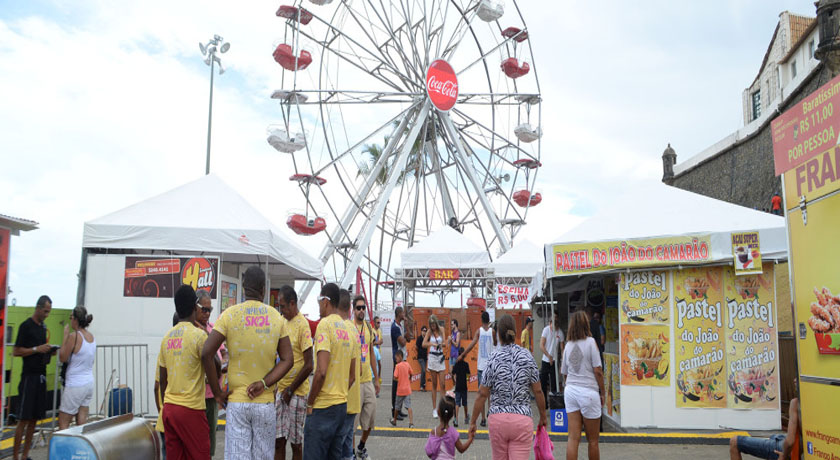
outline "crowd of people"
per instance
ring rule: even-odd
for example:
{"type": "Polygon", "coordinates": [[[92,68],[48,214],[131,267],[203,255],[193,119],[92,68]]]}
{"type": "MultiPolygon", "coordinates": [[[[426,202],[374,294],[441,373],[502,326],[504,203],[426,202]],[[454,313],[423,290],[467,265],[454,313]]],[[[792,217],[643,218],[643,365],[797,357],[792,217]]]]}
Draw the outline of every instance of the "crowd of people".
{"type": "MultiPolygon", "coordinates": [[[[289,447],[293,459],[368,459],[366,444],[374,424],[381,382],[381,332],[379,318],[367,322],[365,299],[329,283],[322,286],[318,298],[320,318],[316,328],[299,312],[297,294],[291,286],[280,287],[276,309],[261,302],[265,297],[265,273],[257,266],[246,269],[242,283],[246,301],[223,310],[215,324],[209,322],[213,309],[209,293],[182,284],[174,294],[175,313],[171,327],[161,342],[155,373],[155,400],[159,414],[155,429],[160,433],[163,459],[203,459],[214,457],[219,409],[225,410],[224,459],[285,459],[289,447]],[[356,444],[356,424],[361,426],[361,436],[356,444]]],[[[532,402],[536,402],[539,426],[547,426],[547,395],[560,390],[555,378],[557,366],[564,377],[564,396],[570,427],[566,458],[576,458],[581,431],[587,434],[590,458],[598,458],[598,429],[604,393],[601,358],[603,340],[585,312],[574,312],[565,335],[557,314],[541,333],[539,346],[543,353],[540,369],[534,359],[533,320],[529,317],[518,334],[512,316],[504,314],[491,324],[488,312],[482,312],[481,325],[466,347],[461,347],[462,334],[457,320],[449,321],[449,333],[434,315],[420,329],[416,342],[423,390],[429,373],[433,417],[440,423],[429,431],[426,452],[430,458],[447,459],[470,448],[479,426],[488,426],[494,458],[527,458],[533,445],[532,402]],[[467,386],[472,371],[466,357],[476,346],[479,391],[470,413],[467,386]],[[457,430],[460,408],[469,430],[464,441],[457,430]],[[447,370],[454,383],[452,391],[445,391],[447,370]]],[[[40,298],[32,316],[20,326],[13,354],[25,360],[20,385],[21,402],[12,458],[27,458],[36,421],[46,414],[46,365],[55,353],[64,364],[59,426],[63,430],[73,422],[85,424],[93,394],[93,364],[97,341],[87,329],[93,319],[82,306],[74,309],[60,348],[49,344],[44,323],[52,307],[49,297],[40,298]],[[17,456],[23,438],[22,457],[17,456]]],[[[411,401],[413,371],[408,362],[405,310],[398,306],[391,328],[393,370],[390,422],[394,425],[408,417],[408,427],[415,427],[411,401]]]]}

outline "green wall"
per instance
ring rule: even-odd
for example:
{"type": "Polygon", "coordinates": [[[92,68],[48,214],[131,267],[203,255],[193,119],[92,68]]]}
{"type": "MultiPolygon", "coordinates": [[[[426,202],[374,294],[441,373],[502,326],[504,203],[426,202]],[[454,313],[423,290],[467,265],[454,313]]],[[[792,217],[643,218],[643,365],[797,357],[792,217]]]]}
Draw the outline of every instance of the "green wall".
{"type": "MultiPolygon", "coordinates": [[[[5,370],[11,372],[11,381],[6,381],[5,392],[5,398],[17,396],[22,366],[22,358],[13,356],[13,349],[17,334],[19,325],[33,314],[35,307],[8,306],[6,313],[6,331],[5,370]],[[8,334],[11,327],[11,335],[8,334]]],[[[48,333],[48,343],[56,345],[60,345],[63,338],[64,325],[69,324],[69,320],[72,310],[53,308],[46,322],[48,333]]],[[[57,360],[57,353],[50,361],[47,367],[47,381],[48,391],[53,391],[57,360]]]]}

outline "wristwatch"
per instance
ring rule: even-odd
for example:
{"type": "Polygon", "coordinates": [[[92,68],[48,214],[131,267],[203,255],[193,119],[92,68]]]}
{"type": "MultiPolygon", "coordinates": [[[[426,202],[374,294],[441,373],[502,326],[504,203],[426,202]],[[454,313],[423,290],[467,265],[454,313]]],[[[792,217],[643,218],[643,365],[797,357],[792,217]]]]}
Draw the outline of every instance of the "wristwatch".
{"type": "Polygon", "coordinates": [[[32,347],[33,354],[34,353],[38,353],[37,348],[38,347],[32,347]]]}

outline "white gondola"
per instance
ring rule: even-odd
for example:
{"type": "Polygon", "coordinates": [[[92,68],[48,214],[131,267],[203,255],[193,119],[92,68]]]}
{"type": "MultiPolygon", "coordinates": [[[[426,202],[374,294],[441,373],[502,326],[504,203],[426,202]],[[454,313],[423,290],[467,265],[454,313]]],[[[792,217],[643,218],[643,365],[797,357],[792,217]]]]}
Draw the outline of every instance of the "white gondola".
{"type": "Polygon", "coordinates": [[[279,90],[275,90],[271,95],[271,99],[277,99],[285,102],[292,103],[304,103],[308,100],[308,96],[297,91],[279,90]]]}
{"type": "Polygon", "coordinates": [[[332,3],[333,0],[310,0],[311,2],[312,3],[318,5],[323,5],[327,4],[332,3]]]}
{"type": "Polygon", "coordinates": [[[479,18],[486,22],[490,22],[495,21],[502,17],[504,13],[504,0],[480,0],[477,12],[479,18]]]}
{"type": "Polygon", "coordinates": [[[514,132],[518,139],[523,142],[528,143],[533,142],[540,138],[542,134],[540,127],[534,128],[528,123],[523,123],[515,128],[514,132]]]}
{"type": "Polygon", "coordinates": [[[270,145],[280,152],[289,153],[293,153],[302,149],[306,146],[306,141],[304,133],[296,133],[292,138],[284,128],[270,127],[268,131],[269,133],[267,140],[270,145]]]}

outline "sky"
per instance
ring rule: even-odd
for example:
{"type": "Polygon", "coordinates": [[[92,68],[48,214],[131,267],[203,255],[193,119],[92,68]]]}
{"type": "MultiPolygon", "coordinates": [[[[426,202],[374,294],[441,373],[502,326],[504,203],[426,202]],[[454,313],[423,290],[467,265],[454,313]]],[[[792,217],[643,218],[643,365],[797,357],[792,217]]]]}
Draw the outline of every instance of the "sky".
{"type": "MultiPolygon", "coordinates": [[[[233,44],[222,58],[227,72],[215,80],[211,169],[316,257],[321,245],[293,234],[282,225],[291,206],[276,178],[287,176],[288,164],[265,143],[265,127],[277,119],[277,104],[267,97],[279,84],[280,70],[270,57],[273,46],[282,36],[283,24],[274,14],[278,4],[267,2],[179,1],[115,2],[103,1],[0,1],[0,213],[35,220],[40,228],[12,239],[9,299],[20,305],[33,305],[40,294],[50,294],[56,307],[74,307],[84,223],[204,175],[209,75],[196,44],[218,33],[233,44]]],[[[634,185],[662,179],[661,154],[669,142],[682,162],[742,126],[741,95],[757,73],[779,16],[783,10],[814,17],[813,0],[652,1],[551,1],[523,0],[518,3],[527,24],[543,98],[542,172],[537,186],[543,193],[543,205],[532,210],[520,237],[540,245],[552,241],[606,204],[621,200],[634,185]]],[[[656,206],[652,203],[627,203],[631,206],[656,206]]]]}

